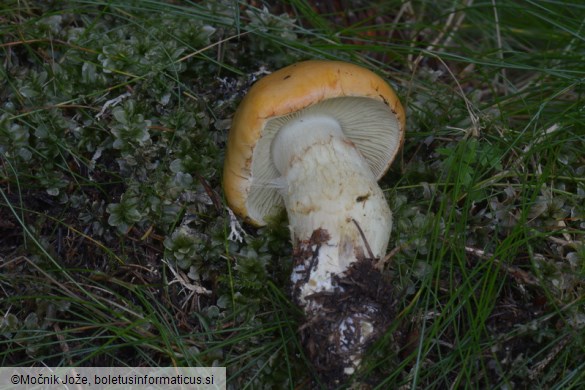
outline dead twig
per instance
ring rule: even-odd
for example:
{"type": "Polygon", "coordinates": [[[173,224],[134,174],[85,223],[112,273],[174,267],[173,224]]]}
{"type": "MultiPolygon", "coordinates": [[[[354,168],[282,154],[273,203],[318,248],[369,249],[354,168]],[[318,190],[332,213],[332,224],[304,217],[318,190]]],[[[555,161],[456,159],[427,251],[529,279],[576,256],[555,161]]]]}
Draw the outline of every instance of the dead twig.
{"type": "Polygon", "coordinates": [[[523,270],[518,267],[508,265],[498,259],[494,257],[494,255],[486,252],[480,249],[466,246],[465,251],[481,259],[487,260],[489,259],[491,260],[502,269],[511,276],[518,282],[524,284],[536,286],[539,286],[540,284],[536,277],[528,272],[523,270]]]}

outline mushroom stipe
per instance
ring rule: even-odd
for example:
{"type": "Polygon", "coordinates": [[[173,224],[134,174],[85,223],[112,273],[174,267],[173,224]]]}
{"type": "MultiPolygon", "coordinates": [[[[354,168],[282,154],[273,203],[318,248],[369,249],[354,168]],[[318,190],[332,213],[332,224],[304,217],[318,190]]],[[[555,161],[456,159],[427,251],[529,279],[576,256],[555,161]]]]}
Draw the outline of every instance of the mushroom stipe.
{"type": "Polygon", "coordinates": [[[230,207],[248,222],[261,226],[269,215],[285,208],[287,212],[293,247],[292,298],[305,312],[306,322],[301,328],[301,336],[309,356],[328,385],[335,385],[359,369],[365,349],[380,335],[385,332],[392,317],[392,297],[390,284],[375,266],[377,261],[385,255],[392,226],[392,214],[385,197],[377,182],[389,167],[403,141],[405,123],[404,110],[394,91],[383,79],[367,69],[352,64],[334,61],[306,61],[286,67],[263,78],[253,85],[236,112],[229,135],[224,170],[224,190],[230,207]]]}

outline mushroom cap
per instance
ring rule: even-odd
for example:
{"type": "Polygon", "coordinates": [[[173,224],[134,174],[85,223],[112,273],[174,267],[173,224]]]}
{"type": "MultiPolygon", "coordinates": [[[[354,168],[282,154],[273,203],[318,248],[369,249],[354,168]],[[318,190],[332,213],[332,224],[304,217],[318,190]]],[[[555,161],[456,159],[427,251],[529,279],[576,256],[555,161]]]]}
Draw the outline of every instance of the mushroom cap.
{"type": "Polygon", "coordinates": [[[241,102],[234,116],[228,138],[223,177],[223,185],[228,203],[234,212],[256,226],[265,225],[264,217],[285,206],[277,189],[283,186],[278,181],[280,175],[271,162],[271,142],[280,127],[288,121],[305,113],[312,113],[330,115],[339,121],[344,133],[367,161],[377,180],[386,173],[403,141],[405,125],[405,112],[394,90],[378,75],[357,65],[336,61],[309,60],[291,65],[274,72],[255,83],[241,102]]]}

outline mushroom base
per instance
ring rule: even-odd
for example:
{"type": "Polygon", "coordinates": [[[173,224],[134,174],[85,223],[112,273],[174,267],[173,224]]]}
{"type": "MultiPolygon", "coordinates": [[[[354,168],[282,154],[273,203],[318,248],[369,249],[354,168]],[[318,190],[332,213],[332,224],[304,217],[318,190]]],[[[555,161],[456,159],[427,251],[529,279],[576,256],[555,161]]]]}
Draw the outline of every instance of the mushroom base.
{"type": "MultiPolygon", "coordinates": [[[[315,293],[302,297],[301,280],[293,285],[293,297],[297,304],[304,306],[306,322],[300,327],[301,342],[322,380],[331,387],[335,387],[347,381],[348,376],[354,372],[361,362],[363,354],[369,346],[385,333],[394,317],[395,300],[391,283],[375,266],[377,260],[360,255],[343,274],[333,276],[332,289],[315,293]]],[[[317,261],[320,247],[327,242],[328,235],[326,231],[318,229],[309,240],[296,243],[294,253],[295,265],[305,264],[309,267],[317,261]]]]}

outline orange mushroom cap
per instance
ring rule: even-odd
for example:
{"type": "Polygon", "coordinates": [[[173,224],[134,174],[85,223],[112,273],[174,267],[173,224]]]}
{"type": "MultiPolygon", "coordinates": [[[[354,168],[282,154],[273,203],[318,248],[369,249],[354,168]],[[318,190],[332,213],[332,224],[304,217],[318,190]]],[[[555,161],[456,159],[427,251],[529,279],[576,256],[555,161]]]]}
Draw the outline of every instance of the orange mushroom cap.
{"type": "Polygon", "coordinates": [[[283,206],[276,188],[269,181],[279,176],[273,168],[256,168],[254,160],[266,160],[270,153],[270,140],[283,122],[295,114],[314,107],[322,107],[329,112],[347,114],[349,118],[340,119],[343,128],[347,121],[349,130],[343,129],[346,136],[356,147],[367,161],[377,179],[381,178],[390,166],[403,141],[405,126],[405,112],[395,92],[384,79],[365,68],[345,62],[333,61],[310,60],[285,67],[261,79],[252,86],[235,113],[228,139],[223,176],[223,186],[229,206],[239,215],[254,225],[261,226],[265,224],[263,217],[283,206]],[[365,134],[369,129],[368,125],[360,125],[361,121],[368,121],[371,114],[359,102],[372,102],[372,110],[388,112],[375,125],[382,128],[373,135],[365,134]],[[361,98],[342,103],[342,98],[361,98]],[[258,171],[268,170],[261,174],[262,179],[258,179],[258,171]],[[266,129],[275,128],[270,132],[266,129]]]}

